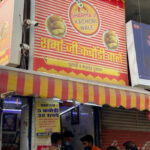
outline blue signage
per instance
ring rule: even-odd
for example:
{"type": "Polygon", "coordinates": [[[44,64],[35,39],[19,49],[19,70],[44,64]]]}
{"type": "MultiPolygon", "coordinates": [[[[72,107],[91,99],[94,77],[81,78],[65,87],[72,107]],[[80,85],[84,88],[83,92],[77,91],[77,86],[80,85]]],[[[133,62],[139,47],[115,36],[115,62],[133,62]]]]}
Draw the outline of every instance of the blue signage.
{"type": "Polygon", "coordinates": [[[148,25],[140,23],[133,21],[132,22],[134,37],[134,42],[136,54],[138,68],[139,78],[142,79],[148,79],[149,81],[150,77],[150,25],[148,25]]]}

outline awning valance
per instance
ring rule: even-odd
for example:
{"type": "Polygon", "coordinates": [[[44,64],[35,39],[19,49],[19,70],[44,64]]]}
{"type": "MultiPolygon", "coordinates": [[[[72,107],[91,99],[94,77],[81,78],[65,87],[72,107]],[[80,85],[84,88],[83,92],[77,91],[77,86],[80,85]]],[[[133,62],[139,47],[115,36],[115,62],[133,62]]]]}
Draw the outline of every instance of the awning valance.
{"type": "Polygon", "coordinates": [[[94,103],[98,105],[102,105],[107,104],[113,107],[117,107],[122,106],[129,109],[130,108],[136,108],[140,110],[146,110],[144,109],[150,110],[150,93],[146,91],[138,92],[140,91],[129,87],[125,87],[123,88],[122,86],[114,87],[107,85],[104,86],[99,84],[93,83],[79,82],[67,79],[59,79],[57,76],[51,77],[40,75],[37,73],[28,73],[27,71],[23,71],[18,69],[14,70],[6,69],[0,67],[0,93],[4,93],[6,92],[13,91],[20,95],[27,96],[31,95],[35,95],[39,96],[43,98],[49,98],[56,97],[62,100],[66,100],[73,99],[78,101],[82,103],[91,102],[89,103],[94,103]]]}

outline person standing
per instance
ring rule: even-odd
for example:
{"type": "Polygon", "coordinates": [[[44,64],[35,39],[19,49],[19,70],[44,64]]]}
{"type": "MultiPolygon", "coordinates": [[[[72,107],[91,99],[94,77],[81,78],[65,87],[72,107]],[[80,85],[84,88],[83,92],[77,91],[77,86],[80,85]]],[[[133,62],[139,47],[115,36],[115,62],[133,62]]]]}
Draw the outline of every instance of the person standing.
{"type": "Polygon", "coordinates": [[[138,150],[138,149],[135,143],[131,141],[128,141],[123,144],[123,145],[125,149],[126,150],[138,150]]]}
{"type": "Polygon", "coordinates": [[[100,148],[96,147],[93,143],[93,137],[91,135],[87,135],[83,137],[79,140],[82,142],[84,149],[85,150],[102,150],[100,148]]]}
{"type": "Polygon", "coordinates": [[[114,146],[109,146],[109,148],[108,146],[106,150],[118,150],[118,148],[114,146]]]}
{"type": "Polygon", "coordinates": [[[51,145],[50,150],[60,150],[60,149],[62,142],[62,138],[60,133],[54,133],[51,135],[51,139],[52,147],[51,145]]]}
{"type": "Polygon", "coordinates": [[[74,136],[72,132],[71,131],[67,131],[67,129],[63,134],[63,141],[61,150],[73,150],[72,143],[73,138],[74,136]]]}

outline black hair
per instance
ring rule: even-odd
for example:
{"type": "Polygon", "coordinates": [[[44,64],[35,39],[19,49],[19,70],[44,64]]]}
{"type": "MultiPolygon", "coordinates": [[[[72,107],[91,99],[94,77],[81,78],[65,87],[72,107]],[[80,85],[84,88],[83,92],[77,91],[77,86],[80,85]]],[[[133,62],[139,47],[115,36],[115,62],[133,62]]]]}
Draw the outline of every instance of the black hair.
{"type": "Polygon", "coordinates": [[[118,150],[118,148],[114,146],[109,146],[109,148],[108,146],[106,150],[118,150]]]}
{"type": "Polygon", "coordinates": [[[71,131],[65,131],[63,134],[63,138],[65,138],[72,137],[73,139],[74,135],[71,131]]]}
{"type": "Polygon", "coordinates": [[[89,142],[90,144],[90,141],[93,145],[93,137],[91,135],[87,135],[83,137],[79,140],[82,142],[89,142]]]}
{"type": "Polygon", "coordinates": [[[59,133],[53,133],[51,136],[51,143],[53,144],[57,144],[58,141],[62,139],[61,134],[59,133]]]}
{"type": "Polygon", "coordinates": [[[130,141],[128,141],[123,144],[123,145],[126,149],[127,150],[138,150],[137,147],[134,142],[130,141]]]}

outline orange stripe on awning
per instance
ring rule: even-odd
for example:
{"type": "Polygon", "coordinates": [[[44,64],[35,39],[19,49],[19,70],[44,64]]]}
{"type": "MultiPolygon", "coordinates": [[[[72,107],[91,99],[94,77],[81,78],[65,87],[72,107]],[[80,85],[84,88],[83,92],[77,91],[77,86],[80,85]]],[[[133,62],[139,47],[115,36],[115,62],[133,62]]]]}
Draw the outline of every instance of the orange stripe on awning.
{"type": "Polygon", "coordinates": [[[25,74],[24,87],[24,94],[22,95],[26,95],[25,96],[34,94],[33,91],[34,84],[33,86],[33,84],[34,76],[29,74],[25,74]]]}
{"type": "Polygon", "coordinates": [[[144,94],[130,91],[100,86],[96,85],[81,83],[74,81],[70,81],[52,78],[50,77],[35,75],[27,73],[20,72],[14,71],[7,71],[0,69],[0,93],[4,93],[6,92],[13,91],[21,95],[26,95],[24,96],[33,95],[37,95],[41,97],[42,98],[49,98],[56,97],[62,100],[74,99],[82,103],[87,102],[94,103],[100,105],[108,104],[109,105],[113,107],[117,107],[122,106],[126,108],[136,108],[140,110],[146,110],[144,109],[150,110],[150,95],[148,94],[144,94]]]}

